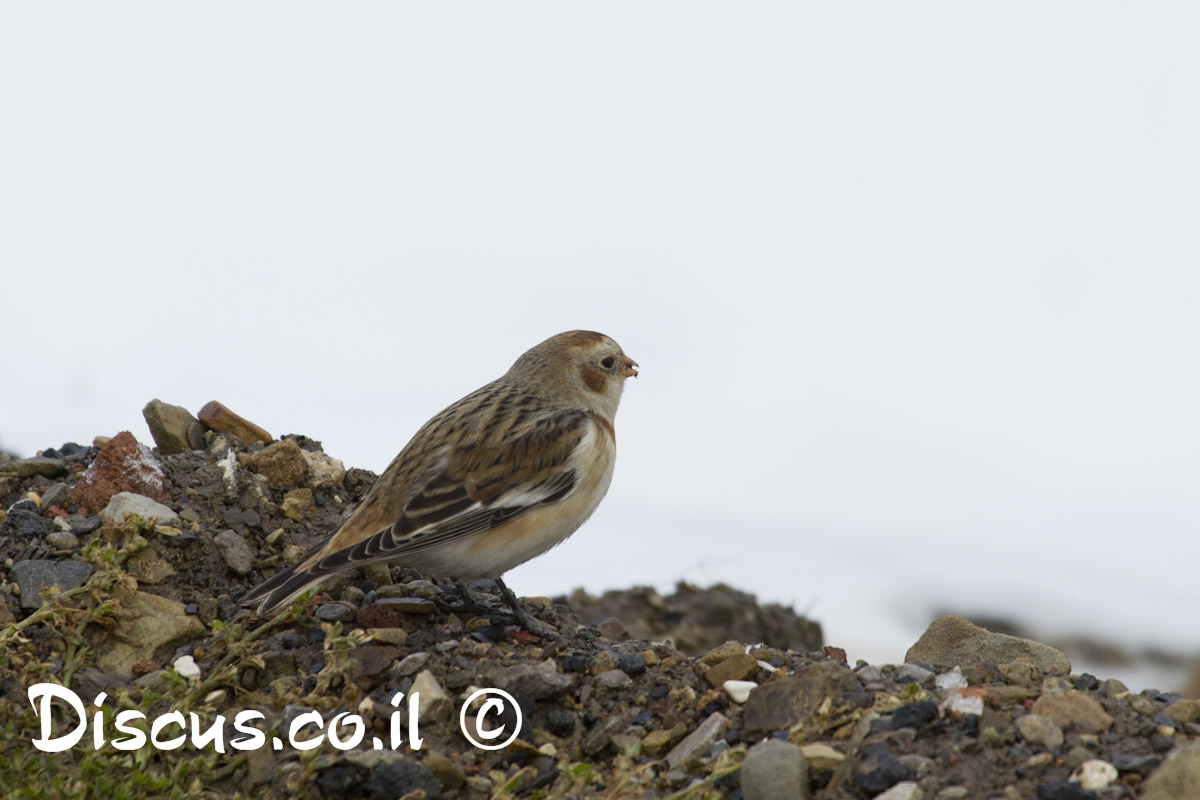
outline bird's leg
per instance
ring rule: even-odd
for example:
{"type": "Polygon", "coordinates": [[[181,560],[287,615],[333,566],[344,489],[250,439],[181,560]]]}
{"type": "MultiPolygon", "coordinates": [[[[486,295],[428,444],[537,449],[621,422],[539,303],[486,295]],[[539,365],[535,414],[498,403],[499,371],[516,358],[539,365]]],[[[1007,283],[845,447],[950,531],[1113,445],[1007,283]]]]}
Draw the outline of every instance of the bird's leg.
{"type": "Polygon", "coordinates": [[[463,601],[462,609],[477,616],[484,615],[486,611],[473,596],[465,584],[454,580],[454,584],[463,601]]]}
{"type": "Polygon", "coordinates": [[[512,610],[514,616],[524,629],[544,639],[558,639],[558,633],[553,627],[535,619],[522,609],[518,599],[501,578],[497,577],[494,581],[512,610]]]}

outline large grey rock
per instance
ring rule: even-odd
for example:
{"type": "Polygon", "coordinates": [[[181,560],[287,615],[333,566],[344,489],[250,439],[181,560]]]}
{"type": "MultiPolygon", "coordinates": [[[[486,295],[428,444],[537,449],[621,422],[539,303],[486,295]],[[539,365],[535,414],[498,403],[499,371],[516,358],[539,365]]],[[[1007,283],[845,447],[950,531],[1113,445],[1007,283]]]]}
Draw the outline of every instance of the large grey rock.
{"type": "Polygon", "coordinates": [[[158,448],[162,454],[173,454],[185,452],[192,449],[189,431],[193,425],[199,425],[199,421],[185,408],[165,403],[155,398],[145,406],[142,413],[158,448]]]}
{"type": "Polygon", "coordinates": [[[1176,747],[1162,764],[1153,771],[1142,785],[1141,800],[1183,800],[1183,798],[1200,798],[1200,741],[1194,741],[1176,747]]]}
{"type": "Polygon", "coordinates": [[[740,772],[741,786],[745,800],[803,800],[808,797],[808,766],[800,747],[792,743],[776,740],[765,740],[752,747],[744,760],[740,772]]]}
{"type": "Polygon", "coordinates": [[[155,521],[164,525],[176,525],[179,521],[179,517],[172,509],[146,496],[129,492],[120,492],[113,496],[99,515],[105,523],[113,525],[123,524],[127,514],[135,514],[148,521],[155,521]]]}
{"type": "Polygon", "coordinates": [[[57,587],[65,591],[82,586],[94,571],[90,565],[76,561],[68,561],[58,562],[41,559],[32,559],[18,562],[14,565],[10,573],[20,589],[20,604],[23,609],[30,610],[39,608],[42,603],[41,594],[46,588],[57,587]]]}
{"type": "Polygon", "coordinates": [[[1039,642],[992,632],[977,626],[960,616],[944,615],[934,620],[922,636],[908,651],[905,657],[906,662],[922,661],[948,668],[977,666],[987,662],[999,665],[1009,663],[1018,658],[1028,658],[1039,671],[1060,674],[1070,674],[1071,663],[1061,651],[1039,642]]]}

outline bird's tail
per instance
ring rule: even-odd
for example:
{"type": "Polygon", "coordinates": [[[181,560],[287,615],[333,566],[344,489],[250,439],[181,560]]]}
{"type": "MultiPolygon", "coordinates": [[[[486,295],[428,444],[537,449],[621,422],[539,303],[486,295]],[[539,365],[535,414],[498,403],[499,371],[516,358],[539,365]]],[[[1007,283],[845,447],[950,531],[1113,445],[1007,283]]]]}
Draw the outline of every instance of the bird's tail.
{"type": "Polygon", "coordinates": [[[326,541],[322,541],[305,555],[300,561],[282,570],[247,593],[239,602],[244,606],[256,606],[257,613],[263,616],[271,616],[290,604],[304,592],[319,584],[330,575],[331,570],[323,570],[318,567],[319,555],[326,541]]]}

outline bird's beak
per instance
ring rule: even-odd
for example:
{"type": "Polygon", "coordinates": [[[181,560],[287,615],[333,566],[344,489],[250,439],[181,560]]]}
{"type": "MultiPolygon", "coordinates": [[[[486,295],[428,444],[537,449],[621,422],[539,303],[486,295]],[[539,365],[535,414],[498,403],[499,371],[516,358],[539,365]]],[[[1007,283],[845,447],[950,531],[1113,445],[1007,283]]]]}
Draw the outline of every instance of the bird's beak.
{"type": "Polygon", "coordinates": [[[623,365],[622,376],[626,378],[631,377],[637,377],[638,373],[638,363],[626,356],[625,355],[623,365]]]}

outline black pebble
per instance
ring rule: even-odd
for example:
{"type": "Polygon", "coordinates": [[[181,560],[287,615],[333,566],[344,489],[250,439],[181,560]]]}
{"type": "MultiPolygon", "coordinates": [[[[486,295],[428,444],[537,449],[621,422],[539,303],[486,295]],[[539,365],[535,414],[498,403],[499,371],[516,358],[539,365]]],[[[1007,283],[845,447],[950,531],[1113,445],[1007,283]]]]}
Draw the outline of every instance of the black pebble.
{"type": "Polygon", "coordinates": [[[1052,781],[1039,786],[1037,796],[1038,800],[1099,800],[1099,794],[1083,789],[1079,783],[1052,781]]]}
{"type": "Polygon", "coordinates": [[[900,781],[910,781],[915,779],[915,773],[899,761],[889,750],[886,743],[880,743],[862,748],[861,752],[863,759],[854,776],[854,783],[862,792],[872,797],[885,791],[900,781]]]}
{"type": "Polygon", "coordinates": [[[317,780],[318,786],[323,794],[336,800],[346,800],[350,798],[356,798],[361,795],[360,788],[363,780],[354,770],[344,767],[333,767],[321,773],[317,780]]]}
{"type": "Polygon", "coordinates": [[[665,685],[659,684],[652,688],[649,693],[649,697],[653,699],[661,699],[669,694],[669,688],[665,685]]]}
{"type": "Polygon", "coordinates": [[[191,615],[196,615],[198,612],[198,606],[195,604],[187,604],[184,609],[186,614],[191,615]]]}
{"type": "Polygon", "coordinates": [[[569,737],[574,731],[576,727],[576,720],[574,715],[568,710],[559,708],[553,708],[547,712],[545,724],[548,731],[552,734],[562,738],[569,737]]]}
{"type": "Polygon", "coordinates": [[[937,704],[932,701],[921,701],[899,706],[892,715],[894,729],[907,727],[916,728],[937,718],[938,712],[937,704]]]}
{"type": "Polygon", "coordinates": [[[577,655],[566,655],[559,661],[563,672],[569,673],[580,672],[586,667],[587,660],[585,656],[577,655]]]}
{"type": "Polygon", "coordinates": [[[645,663],[640,655],[626,654],[621,654],[618,658],[618,668],[622,671],[631,676],[637,675],[643,672],[645,668],[645,663]]]}
{"type": "Polygon", "coordinates": [[[635,724],[645,726],[651,722],[653,718],[653,713],[647,709],[640,712],[634,720],[635,724]]]}
{"type": "Polygon", "coordinates": [[[424,765],[405,759],[382,763],[372,769],[366,784],[368,795],[375,800],[394,800],[418,789],[424,789],[427,800],[439,800],[442,795],[442,787],[435,775],[424,765]]]}

